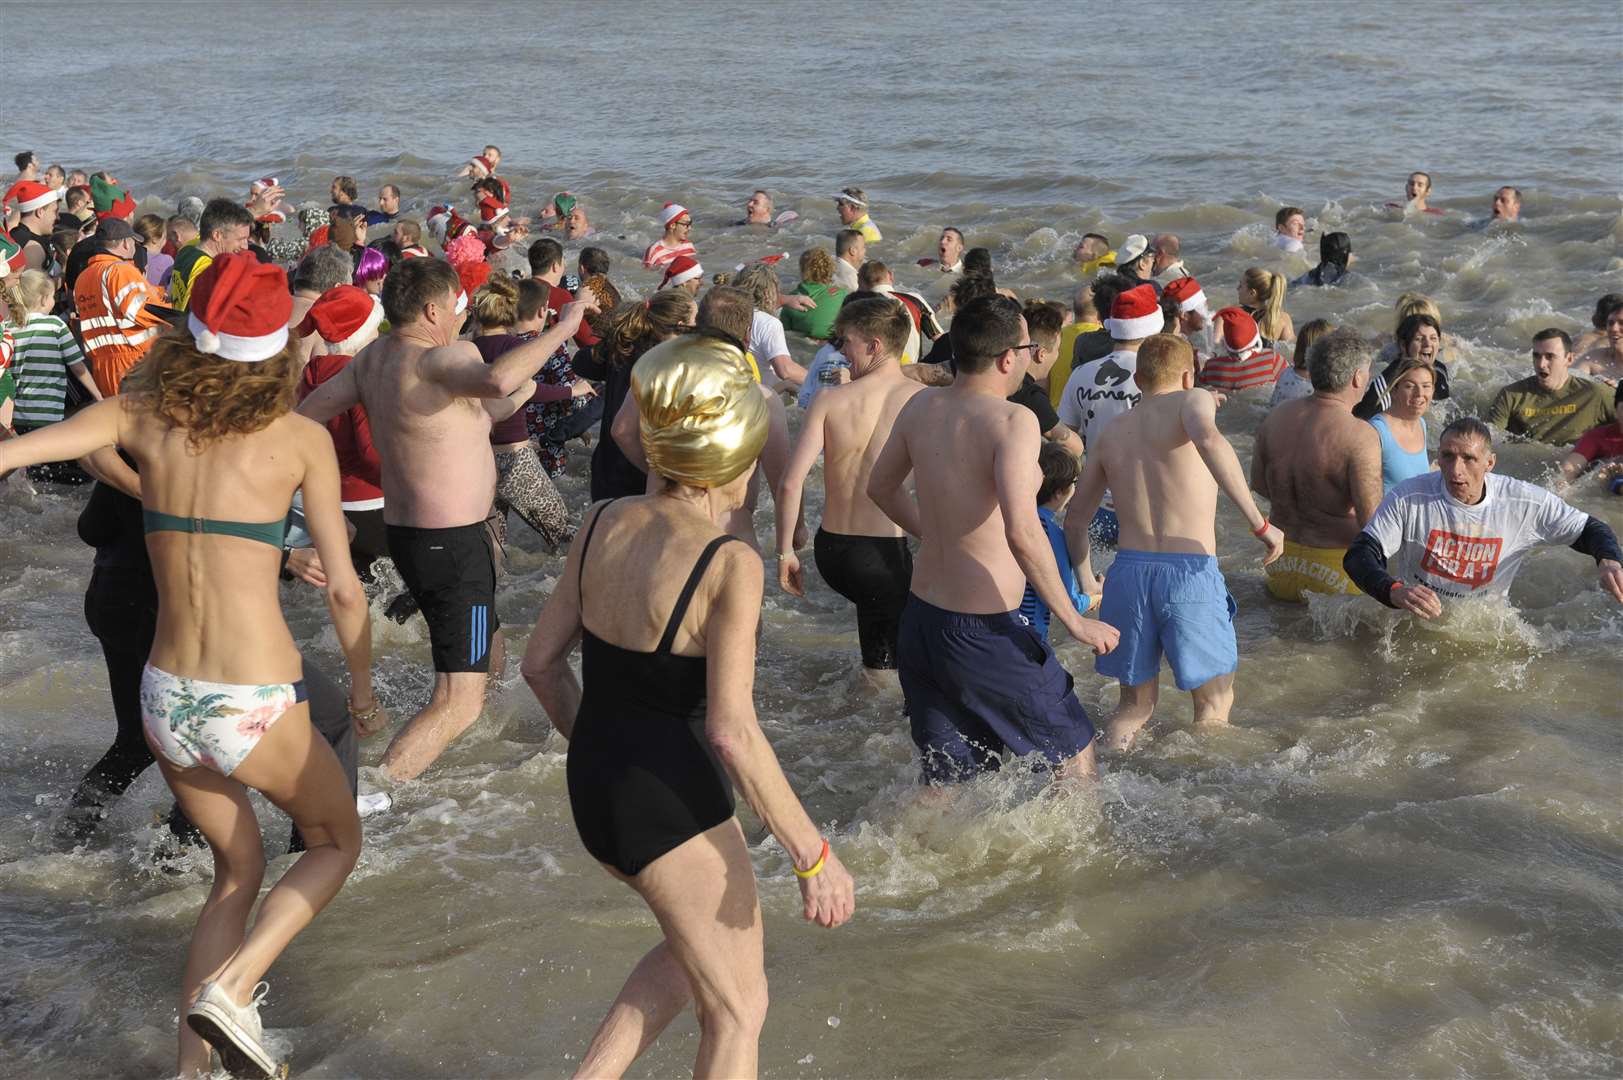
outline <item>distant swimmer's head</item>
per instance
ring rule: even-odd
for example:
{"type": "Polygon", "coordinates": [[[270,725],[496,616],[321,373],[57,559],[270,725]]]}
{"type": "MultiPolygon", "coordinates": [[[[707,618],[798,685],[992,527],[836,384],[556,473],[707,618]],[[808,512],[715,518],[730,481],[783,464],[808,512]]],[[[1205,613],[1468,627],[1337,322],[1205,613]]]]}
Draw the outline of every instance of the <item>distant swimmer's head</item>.
{"type": "Polygon", "coordinates": [[[1349,233],[1342,232],[1330,232],[1322,234],[1320,242],[1320,262],[1336,265],[1345,271],[1353,258],[1349,233]]]}
{"type": "Polygon", "coordinates": [[[862,189],[855,187],[845,187],[835,198],[837,212],[842,225],[849,226],[868,214],[868,204],[865,193],[862,189]]]}
{"type": "Polygon", "coordinates": [[[1276,233],[1300,241],[1305,237],[1305,214],[1301,208],[1293,206],[1283,206],[1276,214],[1275,223],[1276,233]]]}
{"type": "Polygon", "coordinates": [[[939,238],[937,255],[940,265],[945,268],[955,267],[961,259],[966,247],[965,239],[961,230],[951,225],[943,229],[939,238]]]}
{"type": "Polygon", "coordinates": [[[1426,197],[1432,190],[1432,179],[1428,173],[1421,171],[1417,171],[1410,174],[1406,183],[1406,197],[1411,201],[1426,197]]]}
{"type": "Polygon", "coordinates": [[[410,329],[415,336],[423,336],[436,345],[446,345],[455,340],[467,318],[468,297],[458,272],[447,262],[433,258],[415,258],[401,261],[385,278],[381,297],[384,310],[394,334],[410,329]]]}
{"type": "Polygon", "coordinates": [[[769,193],[761,189],[756,189],[751,195],[745,204],[746,223],[755,224],[765,224],[771,222],[774,208],[773,201],[769,193]]]}
{"type": "Polygon", "coordinates": [[[1448,493],[1462,503],[1472,506],[1482,501],[1485,489],[1485,475],[1494,468],[1497,459],[1493,451],[1491,428],[1477,417],[1465,416],[1451,421],[1444,429],[1439,439],[1437,464],[1448,493]]]}
{"type": "MultiPolygon", "coordinates": [[[[650,471],[673,483],[695,488],[730,491],[729,486],[749,475],[767,438],[769,409],[738,348],[712,336],[686,335],[665,341],[644,353],[631,370],[631,390],[639,409],[641,441],[650,471]]],[[[745,481],[738,483],[737,498],[742,499],[745,481]]]]}
{"type": "Polygon", "coordinates": [[[1492,200],[1492,218],[1496,220],[1518,221],[1522,202],[1522,192],[1517,188],[1509,185],[1498,188],[1492,200]]]}
{"type": "Polygon", "coordinates": [[[1570,335],[1558,328],[1547,328],[1534,335],[1531,350],[1534,374],[1544,390],[1559,390],[1567,384],[1573,358],[1571,353],[1572,343],[1570,335]]]}
{"type": "Polygon", "coordinates": [[[995,293],[975,299],[957,309],[949,331],[955,368],[962,375],[1000,375],[1010,394],[1018,387],[1031,362],[1033,349],[1019,303],[995,293]]]}
{"type": "Polygon", "coordinates": [[[255,255],[245,252],[216,257],[193,284],[186,327],[162,335],[122,384],[123,392],[175,428],[185,432],[189,445],[200,449],[222,438],[260,431],[292,408],[297,371],[294,352],[288,345],[292,299],[285,272],[272,264],[261,264],[255,255]]]}
{"type": "Polygon", "coordinates": [[[1368,384],[1373,353],[1360,334],[1350,328],[1342,328],[1324,333],[1312,346],[1308,356],[1308,370],[1311,383],[1316,393],[1334,395],[1349,393],[1361,399],[1368,384]]]}
{"type": "Polygon", "coordinates": [[[889,297],[876,296],[849,300],[839,310],[833,328],[835,348],[850,362],[853,377],[857,378],[887,363],[898,363],[907,345],[912,327],[911,317],[901,303],[889,297]]]}
{"type": "Polygon", "coordinates": [[[1187,340],[1175,334],[1161,333],[1149,337],[1139,349],[1134,380],[1146,396],[1193,388],[1196,373],[1194,351],[1187,340]]]}
{"type": "Polygon", "coordinates": [[[1122,245],[1115,253],[1115,265],[1119,273],[1131,275],[1141,279],[1149,277],[1154,255],[1147,238],[1140,234],[1132,234],[1125,239],[1122,245]]]}
{"type": "Polygon", "coordinates": [[[1616,312],[1623,309],[1623,294],[1613,293],[1603,295],[1597,300],[1595,308],[1591,318],[1592,326],[1597,330],[1605,331],[1611,316],[1616,312]]]}
{"type": "Polygon", "coordinates": [[[1099,259],[1111,253],[1112,245],[1108,237],[1102,234],[1090,232],[1084,234],[1074,250],[1073,255],[1078,264],[1086,264],[1099,259]]]}

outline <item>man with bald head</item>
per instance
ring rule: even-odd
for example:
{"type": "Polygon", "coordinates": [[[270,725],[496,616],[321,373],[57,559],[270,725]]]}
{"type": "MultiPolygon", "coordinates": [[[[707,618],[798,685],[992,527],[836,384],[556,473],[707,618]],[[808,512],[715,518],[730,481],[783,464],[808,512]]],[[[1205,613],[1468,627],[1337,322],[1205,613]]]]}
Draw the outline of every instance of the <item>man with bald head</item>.
{"type": "Polygon", "coordinates": [[[1191,276],[1180,257],[1181,241],[1177,235],[1169,233],[1155,235],[1151,245],[1151,250],[1154,254],[1151,270],[1152,276],[1160,283],[1164,284],[1179,278],[1191,276]]]}

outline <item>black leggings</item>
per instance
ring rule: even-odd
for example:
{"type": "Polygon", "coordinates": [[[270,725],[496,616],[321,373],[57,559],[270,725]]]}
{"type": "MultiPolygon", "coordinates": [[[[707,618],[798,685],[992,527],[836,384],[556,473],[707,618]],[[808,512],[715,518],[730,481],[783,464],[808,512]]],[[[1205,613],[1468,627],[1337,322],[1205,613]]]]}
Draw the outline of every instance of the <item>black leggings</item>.
{"type": "Polygon", "coordinates": [[[908,598],[913,562],[905,537],[879,537],[838,534],[819,528],[814,540],[814,556],[818,571],[831,588],[856,605],[858,630],[863,666],[870,669],[895,669],[900,619],[908,598]]]}

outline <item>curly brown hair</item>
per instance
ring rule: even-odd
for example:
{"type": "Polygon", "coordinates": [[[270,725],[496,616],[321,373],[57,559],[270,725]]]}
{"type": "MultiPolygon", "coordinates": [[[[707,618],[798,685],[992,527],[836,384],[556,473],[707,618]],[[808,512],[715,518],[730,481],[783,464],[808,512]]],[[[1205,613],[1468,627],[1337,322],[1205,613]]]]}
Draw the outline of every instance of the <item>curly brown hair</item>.
{"type": "Polygon", "coordinates": [[[630,365],[650,348],[690,327],[696,311],[693,299],[685,291],[673,289],[657,292],[646,301],[634,300],[624,302],[610,312],[601,332],[600,355],[613,364],[630,365]]]}
{"type": "Polygon", "coordinates": [[[799,269],[803,282],[827,285],[832,284],[835,269],[833,256],[826,249],[810,248],[803,252],[799,260],[799,269]]]}
{"type": "Polygon", "coordinates": [[[140,363],[127,375],[120,388],[138,407],[147,408],[173,428],[185,429],[190,447],[200,450],[221,439],[258,432],[292,409],[298,368],[294,349],[290,346],[264,362],[244,363],[198,352],[189,333],[174,329],[158,339],[140,363]]]}

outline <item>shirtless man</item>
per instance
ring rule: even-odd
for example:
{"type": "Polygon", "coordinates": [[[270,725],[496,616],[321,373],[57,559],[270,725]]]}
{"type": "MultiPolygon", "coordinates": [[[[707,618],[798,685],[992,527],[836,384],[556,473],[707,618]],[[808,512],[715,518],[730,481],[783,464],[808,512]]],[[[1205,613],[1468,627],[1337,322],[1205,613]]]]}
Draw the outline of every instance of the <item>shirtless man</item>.
{"type": "Polygon", "coordinates": [[[919,391],[903,406],[870,475],[866,494],[894,523],[922,540],[897,643],[898,670],[926,783],[952,782],[997,768],[1004,748],[1020,755],[1039,752],[1065,776],[1096,776],[1092,725],[1072,689],[1072,678],[1019,612],[1027,580],[1070,634],[1100,654],[1114,649],[1119,633],[1100,621],[1083,619],[1069,600],[1037,511],[1041,434],[1031,410],[1007,401],[1029,366],[1032,348],[1019,305],[997,295],[973,299],[957,313],[950,331],[957,369],[953,385],[919,391]],[[901,488],[910,471],[915,476],[916,500],[901,488]]]}
{"type": "Polygon", "coordinates": [[[1095,661],[1099,673],[1119,680],[1120,701],[1107,726],[1106,743],[1110,749],[1127,750],[1156,707],[1161,654],[1165,653],[1179,689],[1192,693],[1195,725],[1227,725],[1233,702],[1233,677],[1239,659],[1232,621],[1236,609],[1215,559],[1215,519],[1218,488],[1240,509],[1253,533],[1266,548],[1265,566],[1279,557],[1285,539],[1254,504],[1236,453],[1215,426],[1216,400],[1209,391],[1195,388],[1194,351],[1182,337],[1164,333],[1150,337],[1138,351],[1135,379],[1143,396],[1136,407],[1108,421],[1093,441],[1066,525],[1067,545],[1076,557],[1077,578],[1086,594],[1100,591],[1089,558],[1089,526],[1107,488],[1114,491],[1121,549],[1104,582],[1100,619],[1122,631],[1119,648],[1095,661]]]}
{"type": "Polygon", "coordinates": [[[533,376],[593,308],[586,301],[565,305],[554,328],[486,365],[471,342],[457,341],[468,301],[454,269],[439,259],[402,260],[387,277],[381,301],[393,329],[303,400],[298,411],[321,423],[357,404],[366,407],[380,461],[390,555],[427,622],[436,677],[431,701],[397,734],[382,763],[394,781],[416,778],[481,714],[489,670],[501,671],[504,649],[494,606],[495,562],[484,522],[492,506],[496,476],[489,438],[492,420],[504,419],[523,406],[534,390],[533,376]]]}
{"type": "Polygon", "coordinates": [[[1373,426],[1352,416],[1352,408],[1367,392],[1372,356],[1366,343],[1350,329],[1331,333],[1313,346],[1308,365],[1314,393],[1309,397],[1281,403],[1270,412],[1256,431],[1250,482],[1252,490],[1269,501],[1272,520],[1286,533],[1284,555],[1268,567],[1268,590],[1276,599],[1305,603],[1304,593],[1355,594],[1359,591],[1342,568],[1345,552],[1380,504],[1383,492],[1379,435],[1373,426]]]}
{"type": "Polygon", "coordinates": [[[826,387],[813,400],[776,494],[779,584],[786,591],[802,598],[805,594],[801,563],[791,546],[782,542],[794,535],[801,510],[804,483],[820,452],[824,455],[824,512],[813,546],[818,571],[831,588],[856,605],[863,673],[875,684],[894,682],[899,626],[912,575],[912,560],[904,533],[867,495],[869,476],[899,411],[923,386],[902,374],[899,361],[913,325],[906,309],[886,298],[854,300],[843,306],[834,325],[834,342],[850,363],[851,383],[826,387]]]}

